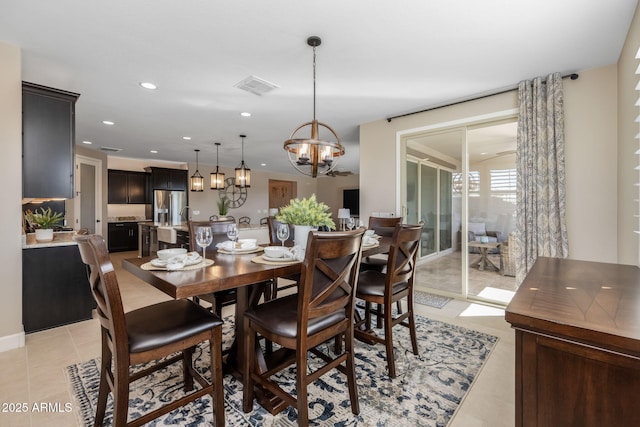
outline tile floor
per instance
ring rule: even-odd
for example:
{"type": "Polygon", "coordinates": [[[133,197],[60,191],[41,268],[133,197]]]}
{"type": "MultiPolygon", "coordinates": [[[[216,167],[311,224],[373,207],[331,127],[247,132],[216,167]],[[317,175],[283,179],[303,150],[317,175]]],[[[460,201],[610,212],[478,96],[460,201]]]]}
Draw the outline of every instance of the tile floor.
{"type": "MultiPolygon", "coordinates": [[[[27,335],[25,347],[0,353],[0,426],[78,426],[78,408],[71,406],[67,409],[66,404],[73,402],[64,374],[65,366],[98,356],[100,352],[99,325],[94,319],[27,335]],[[26,412],[17,412],[16,403],[20,409],[26,407],[26,412]]],[[[514,425],[515,412],[514,403],[514,334],[504,319],[504,311],[494,308],[453,300],[440,310],[416,304],[417,313],[428,317],[488,333],[500,337],[497,345],[450,423],[448,427],[506,427],[514,425]]],[[[120,268],[120,262],[123,258],[136,256],[134,252],[112,254],[123,294],[125,310],[129,310],[168,298],[163,294],[120,268]]]]}

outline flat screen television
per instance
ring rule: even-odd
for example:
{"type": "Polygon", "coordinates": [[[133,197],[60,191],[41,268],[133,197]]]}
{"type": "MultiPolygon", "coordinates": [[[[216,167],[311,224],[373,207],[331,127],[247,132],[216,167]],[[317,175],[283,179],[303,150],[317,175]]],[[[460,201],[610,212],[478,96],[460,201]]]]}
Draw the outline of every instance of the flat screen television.
{"type": "Polygon", "coordinates": [[[352,216],[359,216],[359,189],[344,189],[343,192],[343,207],[349,209],[352,216]]]}

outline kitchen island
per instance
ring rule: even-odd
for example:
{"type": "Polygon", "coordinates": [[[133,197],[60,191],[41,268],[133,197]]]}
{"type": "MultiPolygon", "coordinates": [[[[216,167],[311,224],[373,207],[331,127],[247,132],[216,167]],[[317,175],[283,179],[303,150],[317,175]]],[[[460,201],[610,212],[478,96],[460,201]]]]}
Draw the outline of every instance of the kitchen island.
{"type": "Polygon", "coordinates": [[[25,332],[29,333],[92,318],[92,311],[96,306],[88,282],[86,268],[81,259],[77,245],[73,238],[76,232],[55,232],[53,242],[37,242],[33,233],[27,234],[23,242],[22,258],[23,280],[22,290],[23,294],[23,323],[25,332]]]}

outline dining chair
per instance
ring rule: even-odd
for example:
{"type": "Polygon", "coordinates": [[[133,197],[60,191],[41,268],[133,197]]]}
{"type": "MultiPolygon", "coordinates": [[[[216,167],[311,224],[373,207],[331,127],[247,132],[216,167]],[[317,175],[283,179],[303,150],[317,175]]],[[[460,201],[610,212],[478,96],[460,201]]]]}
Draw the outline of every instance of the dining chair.
{"type": "MultiPolygon", "coordinates": [[[[368,228],[370,230],[374,230],[377,235],[384,236],[391,236],[396,225],[402,223],[403,217],[369,217],[368,228]]],[[[387,263],[387,258],[386,254],[377,254],[379,255],[364,258],[361,266],[361,270],[372,270],[383,271],[387,263]]]]}
{"type": "MultiPolygon", "coordinates": [[[[402,223],[402,217],[381,217],[369,216],[368,229],[374,231],[376,235],[388,237],[392,235],[396,225],[402,223]]],[[[361,271],[369,270],[373,270],[382,272],[386,268],[388,256],[385,252],[385,254],[376,254],[376,255],[363,258],[360,268],[361,271]]],[[[382,328],[382,316],[377,316],[377,327],[382,328]]],[[[381,304],[377,306],[378,313],[384,308],[381,304]]],[[[370,310],[370,304],[367,302],[367,310],[370,310]]],[[[401,311],[401,307],[398,303],[398,310],[401,311]]]]}
{"type": "Polygon", "coordinates": [[[245,224],[249,225],[251,222],[251,221],[250,217],[247,216],[243,216],[239,218],[238,223],[241,224],[245,224]]]}
{"type": "MultiPolygon", "coordinates": [[[[206,248],[206,252],[213,253],[208,250],[215,250],[217,244],[228,240],[226,233],[229,225],[236,223],[233,219],[205,221],[188,221],[188,225],[190,236],[189,243],[190,251],[200,251],[195,238],[197,227],[211,227],[212,231],[212,243],[206,248]]],[[[197,303],[201,300],[211,303],[212,311],[221,317],[222,307],[235,304],[237,299],[237,293],[235,289],[222,291],[199,295],[192,299],[197,303]]]]}
{"type": "Polygon", "coordinates": [[[264,217],[260,219],[259,224],[260,226],[264,226],[268,225],[268,217],[264,217]]]}
{"type": "Polygon", "coordinates": [[[298,293],[266,302],[245,312],[244,336],[246,349],[254,349],[257,334],[281,346],[281,351],[293,350],[294,356],[263,372],[254,351],[248,351],[245,359],[243,383],[243,410],[248,413],[252,410],[255,393],[270,393],[283,400],[274,406],[273,412],[280,412],[290,405],[297,409],[299,426],[308,426],[308,385],[330,370],[335,368],[346,375],[352,412],[358,415],[359,409],[354,360],[354,298],[361,252],[361,242],[364,229],[344,232],[312,232],[308,240],[305,257],[301,269],[301,279],[298,293]],[[296,398],[282,389],[273,377],[276,373],[296,363],[296,398]],[[343,337],[345,345],[339,354],[329,354],[317,347],[329,340],[343,337]],[[313,372],[308,372],[307,357],[309,351],[327,363],[313,372]]]}
{"type": "Polygon", "coordinates": [[[97,303],[97,315],[100,321],[102,347],[99,388],[95,421],[94,425],[99,426],[103,424],[109,392],[113,394],[113,426],[139,426],[208,394],[212,397],[215,426],[225,426],[221,348],[222,344],[222,322],[219,317],[189,300],[171,300],[148,306],[125,313],[116,274],[103,238],[99,235],[82,235],[76,237],[82,261],[86,264],[91,291],[97,303]],[[139,417],[127,423],[129,403],[129,388],[131,383],[179,360],[183,361],[184,392],[193,391],[194,379],[201,385],[200,389],[139,417]],[[193,367],[192,357],[195,346],[204,341],[209,341],[211,382],[206,381],[193,367]],[[157,363],[133,374],[130,370],[132,366],[153,361],[157,363]],[[167,358],[166,357],[178,352],[182,353],[167,358]]]}
{"type": "MultiPolygon", "coordinates": [[[[293,275],[275,279],[272,284],[266,297],[268,299],[273,299],[277,298],[278,291],[283,291],[287,289],[293,288],[298,286],[299,274],[293,275]]],[[[268,217],[267,219],[269,230],[270,245],[275,246],[281,245],[282,243],[277,236],[277,232],[278,226],[283,223],[272,217],[268,217]]],[[[284,243],[288,246],[293,246],[294,242],[294,226],[289,223],[289,236],[284,243]]]]}
{"type": "Polygon", "coordinates": [[[409,328],[413,353],[418,354],[415,326],[413,302],[413,288],[416,265],[416,259],[422,231],[422,225],[409,225],[397,224],[394,229],[385,272],[370,270],[360,271],[357,287],[356,297],[366,302],[364,317],[356,322],[355,337],[369,343],[380,343],[385,344],[389,377],[396,377],[392,330],[395,325],[400,325],[409,328]],[[384,330],[384,338],[378,336],[371,330],[371,314],[375,314],[380,319],[384,330]],[[407,298],[407,309],[405,313],[399,308],[394,318],[392,310],[395,302],[400,308],[400,301],[407,298]],[[382,310],[372,311],[369,304],[382,305],[382,310]]]}

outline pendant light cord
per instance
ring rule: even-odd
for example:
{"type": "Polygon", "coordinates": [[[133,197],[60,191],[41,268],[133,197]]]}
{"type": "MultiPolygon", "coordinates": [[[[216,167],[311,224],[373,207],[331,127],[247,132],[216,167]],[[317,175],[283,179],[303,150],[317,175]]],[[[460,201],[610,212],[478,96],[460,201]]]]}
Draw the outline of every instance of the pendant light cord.
{"type": "Polygon", "coordinates": [[[316,119],[316,46],[313,46],[313,116],[314,122],[316,119]]]}

